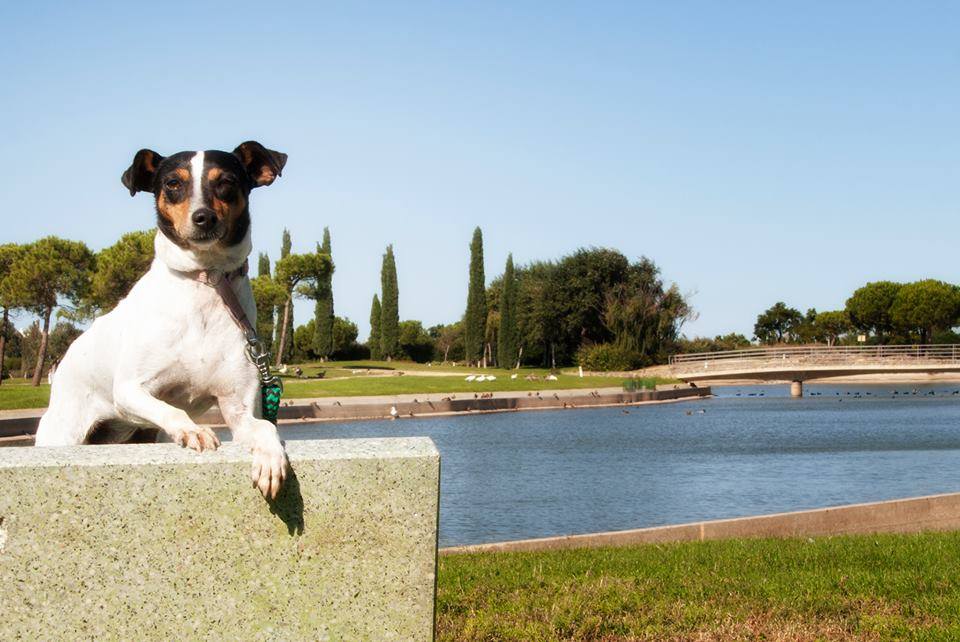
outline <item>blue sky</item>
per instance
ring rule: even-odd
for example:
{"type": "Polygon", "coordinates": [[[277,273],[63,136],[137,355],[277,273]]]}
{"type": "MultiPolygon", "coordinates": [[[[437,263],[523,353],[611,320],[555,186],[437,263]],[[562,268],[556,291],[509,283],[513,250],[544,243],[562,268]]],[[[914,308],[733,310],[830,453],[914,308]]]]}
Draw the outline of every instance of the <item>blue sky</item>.
{"type": "MultiPolygon", "coordinates": [[[[394,243],[398,265],[401,316],[431,324],[456,320],[465,306],[470,235],[477,224],[484,230],[487,280],[499,274],[509,251],[519,263],[554,258],[582,246],[615,246],[629,257],[650,256],[691,298],[701,317],[686,327],[688,334],[751,333],[756,315],[778,299],[799,308],[836,309],[857,285],[869,280],[933,277],[958,282],[957,240],[960,234],[960,5],[954,3],[816,2],[552,3],[4,3],[0,9],[0,56],[6,62],[0,93],[4,126],[0,154],[2,241],[28,241],[50,233],[81,240],[99,250],[124,232],[152,226],[152,204],[147,194],[131,199],[118,180],[136,150],[229,149],[251,138],[290,155],[283,178],[252,196],[255,248],[277,259],[282,228],[291,229],[295,251],[310,251],[329,225],[334,248],[336,312],[359,323],[363,340],[384,246],[394,243]]],[[[297,304],[298,324],[311,314],[310,303],[297,304]]]]}

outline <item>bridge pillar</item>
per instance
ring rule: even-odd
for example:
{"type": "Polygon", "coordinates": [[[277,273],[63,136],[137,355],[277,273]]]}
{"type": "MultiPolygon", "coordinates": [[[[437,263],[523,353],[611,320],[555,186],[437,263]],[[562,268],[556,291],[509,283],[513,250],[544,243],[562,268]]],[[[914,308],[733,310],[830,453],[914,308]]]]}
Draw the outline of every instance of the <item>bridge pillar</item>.
{"type": "Polygon", "coordinates": [[[791,396],[796,398],[803,397],[803,383],[801,380],[791,381],[791,396]]]}

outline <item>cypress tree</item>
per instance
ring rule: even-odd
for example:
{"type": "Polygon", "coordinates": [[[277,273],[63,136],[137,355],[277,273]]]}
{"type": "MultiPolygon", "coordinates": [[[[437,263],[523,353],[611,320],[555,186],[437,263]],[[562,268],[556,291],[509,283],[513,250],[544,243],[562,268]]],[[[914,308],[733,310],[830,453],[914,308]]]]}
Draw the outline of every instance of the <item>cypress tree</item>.
{"type": "Polygon", "coordinates": [[[380,344],[381,342],[381,332],[380,327],[382,314],[380,301],[377,295],[375,294],[372,301],[370,316],[370,323],[371,327],[370,336],[368,340],[368,346],[370,350],[370,358],[373,360],[380,360],[382,356],[380,344]]]}
{"type": "Polygon", "coordinates": [[[270,272],[271,273],[269,256],[265,253],[260,253],[258,259],[258,272],[257,276],[270,276],[270,272]]]}
{"type": "MultiPolygon", "coordinates": [[[[332,269],[327,277],[318,286],[315,307],[315,325],[314,350],[322,358],[329,358],[334,351],[333,329],[334,319],[334,312],[332,286],[332,269]]],[[[322,245],[318,246],[318,252],[331,256],[331,242],[329,229],[325,226],[322,245]]]]}
{"type": "MultiPolygon", "coordinates": [[[[258,302],[257,309],[258,318],[256,325],[259,337],[265,350],[269,352],[272,351],[274,330],[274,315],[275,309],[273,305],[268,303],[265,307],[258,302]]],[[[261,277],[271,278],[271,268],[268,254],[264,253],[259,253],[258,260],[258,278],[261,277]]]]}
{"type": "Polygon", "coordinates": [[[516,285],[512,253],[507,258],[503,279],[503,283],[500,298],[500,313],[498,347],[498,363],[500,368],[512,368],[517,358],[516,285]]]}
{"type": "Polygon", "coordinates": [[[381,308],[381,323],[380,327],[381,351],[383,358],[389,359],[399,356],[399,329],[398,288],[397,275],[394,255],[392,245],[388,245],[383,258],[381,274],[381,291],[382,295],[381,308]]]}
{"type": "Polygon", "coordinates": [[[465,358],[468,362],[478,362],[483,352],[483,345],[485,336],[487,313],[483,259],[483,242],[481,229],[476,227],[470,247],[470,262],[468,295],[464,323],[465,358]]]}
{"type": "MultiPolygon", "coordinates": [[[[292,359],[293,353],[294,319],[293,309],[291,305],[287,326],[286,335],[290,340],[286,341],[284,347],[283,354],[279,356],[281,363],[289,363],[292,359]]],[[[285,258],[290,255],[292,247],[290,232],[285,228],[282,235],[281,255],[281,259],[285,258]]],[[[282,332],[282,323],[284,306],[277,306],[277,314],[276,333],[274,345],[279,345],[282,332]]]]}

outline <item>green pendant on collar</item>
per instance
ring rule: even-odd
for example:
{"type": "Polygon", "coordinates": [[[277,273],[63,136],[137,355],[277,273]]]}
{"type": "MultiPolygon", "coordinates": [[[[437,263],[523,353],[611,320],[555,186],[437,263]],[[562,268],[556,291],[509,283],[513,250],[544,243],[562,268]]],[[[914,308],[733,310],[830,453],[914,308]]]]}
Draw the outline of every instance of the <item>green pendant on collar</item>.
{"type": "Polygon", "coordinates": [[[282,382],[279,377],[270,373],[269,366],[269,352],[263,349],[262,344],[253,333],[252,334],[247,337],[246,353],[248,358],[257,368],[261,391],[261,404],[262,418],[268,420],[276,426],[283,389],[282,382]]]}
{"type": "Polygon", "coordinates": [[[282,393],[282,385],[279,382],[275,383],[261,383],[262,417],[276,426],[282,393]]]}

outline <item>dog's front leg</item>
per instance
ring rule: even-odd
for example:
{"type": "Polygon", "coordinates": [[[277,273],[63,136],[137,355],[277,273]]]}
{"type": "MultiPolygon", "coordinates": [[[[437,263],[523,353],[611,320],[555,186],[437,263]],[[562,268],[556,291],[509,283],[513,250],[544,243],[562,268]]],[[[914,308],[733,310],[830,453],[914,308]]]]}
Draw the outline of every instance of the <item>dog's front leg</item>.
{"type": "Polygon", "coordinates": [[[241,396],[232,396],[218,397],[218,402],[223,418],[237,441],[246,445],[253,454],[251,477],[254,486],[258,488],[264,497],[275,498],[286,478],[289,464],[285,450],[278,436],[276,427],[271,422],[256,417],[260,409],[259,396],[260,392],[259,384],[241,396]]]}
{"type": "Polygon", "coordinates": [[[147,422],[158,427],[166,433],[174,442],[201,452],[208,449],[215,450],[220,444],[216,434],[209,427],[197,425],[186,412],[154,397],[137,383],[124,383],[114,387],[114,407],[124,418],[138,422],[147,422]]]}

